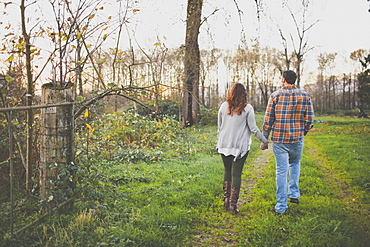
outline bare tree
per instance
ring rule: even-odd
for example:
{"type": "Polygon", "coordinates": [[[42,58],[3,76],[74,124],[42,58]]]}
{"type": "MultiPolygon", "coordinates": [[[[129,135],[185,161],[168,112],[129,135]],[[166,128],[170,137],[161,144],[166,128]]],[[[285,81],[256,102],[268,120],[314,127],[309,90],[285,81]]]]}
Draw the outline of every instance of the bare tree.
{"type": "Polygon", "coordinates": [[[288,1],[285,1],[285,4],[288,9],[290,15],[294,24],[296,31],[294,36],[291,32],[289,35],[290,41],[293,47],[291,52],[289,52],[288,41],[286,36],[281,28],[279,28],[279,32],[282,40],[284,50],[285,64],[285,69],[290,69],[291,64],[293,63],[293,66],[297,74],[297,80],[296,85],[300,88],[301,77],[303,70],[303,65],[305,55],[314,48],[308,45],[308,37],[307,37],[309,30],[313,28],[318,22],[318,20],[308,24],[307,16],[309,12],[310,2],[309,0],[301,0],[300,2],[302,9],[297,15],[290,7],[288,1]]]}

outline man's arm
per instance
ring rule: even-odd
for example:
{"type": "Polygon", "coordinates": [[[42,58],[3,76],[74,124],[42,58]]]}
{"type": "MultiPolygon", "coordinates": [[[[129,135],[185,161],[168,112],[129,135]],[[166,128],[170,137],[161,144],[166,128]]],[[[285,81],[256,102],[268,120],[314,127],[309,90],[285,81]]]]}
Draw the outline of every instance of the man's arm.
{"type": "Polygon", "coordinates": [[[275,120],[275,103],[272,97],[270,97],[268,102],[264,118],[264,122],[262,127],[263,133],[263,134],[267,140],[275,120]]]}
{"type": "Polygon", "coordinates": [[[305,117],[305,126],[304,135],[306,135],[313,127],[312,122],[313,124],[314,116],[314,111],[312,102],[310,97],[309,96],[306,108],[305,117]]]}

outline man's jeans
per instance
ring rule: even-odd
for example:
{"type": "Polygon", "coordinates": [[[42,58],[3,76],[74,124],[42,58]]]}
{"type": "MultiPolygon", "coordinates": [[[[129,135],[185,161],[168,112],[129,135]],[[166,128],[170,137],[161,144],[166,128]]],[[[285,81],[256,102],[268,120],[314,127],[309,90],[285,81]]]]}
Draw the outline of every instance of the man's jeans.
{"type": "Polygon", "coordinates": [[[273,150],[275,158],[276,166],[276,197],[277,203],[275,206],[275,211],[278,213],[283,213],[288,209],[287,202],[288,198],[300,198],[300,193],[298,185],[299,181],[300,171],[300,161],[304,144],[303,136],[297,143],[273,143],[273,150]]]}

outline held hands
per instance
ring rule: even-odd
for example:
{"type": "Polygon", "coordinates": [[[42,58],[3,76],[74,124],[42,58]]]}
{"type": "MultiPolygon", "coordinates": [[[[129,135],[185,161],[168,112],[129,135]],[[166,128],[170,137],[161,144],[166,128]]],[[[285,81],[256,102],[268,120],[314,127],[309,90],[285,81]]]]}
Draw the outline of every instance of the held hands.
{"type": "MultiPolygon", "coordinates": [[[[304,136],[306,136],[309,131],[309,130],[305,130],[304,132],[304,136]]],[[[310,128],[310,131],[312,129],[314,125],[311,125],[310,128]]]]}
{"type": "Polygon", "coordinates": [[[263,143],[260,144],[260,149],[263,150],[264,150],[268,149],[268,145],[266,145],[263,143]]]}

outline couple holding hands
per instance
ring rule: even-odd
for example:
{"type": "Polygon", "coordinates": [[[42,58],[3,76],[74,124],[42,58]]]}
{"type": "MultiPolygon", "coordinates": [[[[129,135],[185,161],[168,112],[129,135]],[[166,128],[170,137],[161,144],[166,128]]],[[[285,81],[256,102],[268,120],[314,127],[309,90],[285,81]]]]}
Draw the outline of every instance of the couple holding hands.
{"type": "Polygon", "coordinates": [[[268,139],[271,132],[271,139],[276,165],[276,204],[274,209],[276,213],[285,213],[288,207],[287,202],[289,197],[291,203],[299,203],[300,192],[298,188],[300,172],[300,161],[303,149],[304,137],[312,127],[312,123],[314,118],[314,112],[312,102],[309,94],[295,86],[296,74],[293,70],[286,70],[282,74],[281,88],[270,95],[265,114],[263,126],[261,132],[256,125],[253,107],[247,102],[247,94],[244,86],[239,83],[235,83],[230,90],[227,99],[220,107],[218,114],[218,135],[217,150],[221,155],[224,166],[224,180],[223,184],[224,196],[224,207],[232,214],[238,213],[237,204],[240,191],[242,170],[250,149],[252,134],[261,141],[260,149],[264,150],[268,148],[268,139]]]}

